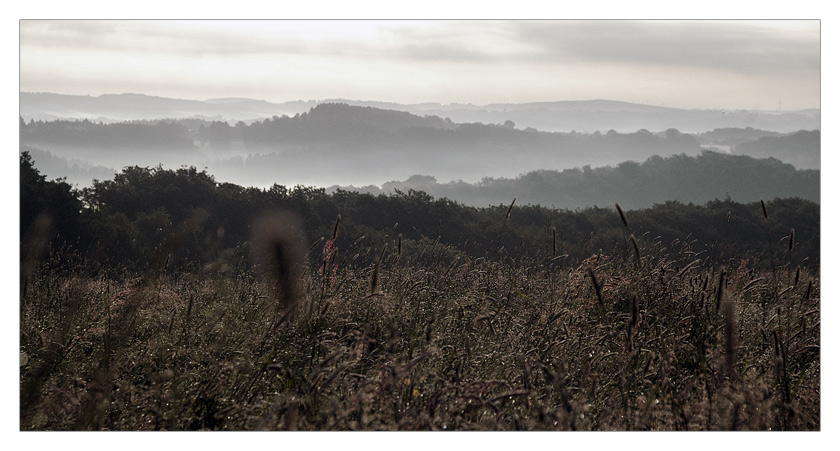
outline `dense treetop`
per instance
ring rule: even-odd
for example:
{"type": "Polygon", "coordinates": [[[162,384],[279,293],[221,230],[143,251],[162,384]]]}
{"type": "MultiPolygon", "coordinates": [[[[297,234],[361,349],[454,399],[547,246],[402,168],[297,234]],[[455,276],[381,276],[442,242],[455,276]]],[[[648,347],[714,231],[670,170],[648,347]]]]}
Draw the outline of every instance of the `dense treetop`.
{"type": "Polygon", "coordinates": [[[157,254],[164,242],[172,244],[172,237],[178,236],[177,246],[172,247],[171,265],[209,264],[224,259],[241,259],[248,256],[240,247],[252,238],[251,224],[257,216],[271,210],[291,211],[302,219],[312,258],[317,261],[320,240],[331,240],[340,214],[336,244],[344,259],[372,260],[385,247],[394,251],[398,245],[410,254],[414,242],[436,242],[444,253],[476,257],[545,259],[562,256],[561,261],[576,262],[600,252],[627,254],[628,237],[633,234],[643,246],[658,241],[686,240],[711,263],[733,257],[768,259],[772,247],[778,247],[775,258],[783,255],[786,244],[778,242],[795,229],[795,248],[788,258],[794,265],[806,257],[811,264],[819,263],[819,206],[813,202],[796,198],[765,200],[771,218],[765,221],[760,202],[738,203],[726,198],[701,205],[666,202],[644,209],[626,211],[630,227],[624,227],[613,208],[589,208],[581,210],[564,210],[514,203],[507,220],[510,202],[484,208],[475,208],[413,190],[376,195],[338,190],[329,195],[323,188],[274,186],[266,190],[217,182],[212,176],[193,167],[170,170],[161,168],[127,167],[112,180],[97,181],[93,186],[79,191],[60,181],[48,182],[37,170],[27,152],[21,154],[21,219],[22,251],[30,241],[24,238],[33,232],[35,219],[41,212],[53,218],[53,245],[70,244],[94,264],[124,264],[140,271],[157,254]]]}
{"type": "Polygon", "coordinates": [[[710,200],[728,198],[740,202],[750,202],[777,197],[799,197],[815,202],[820,201],[820,172],[816,170],[799,170],[774,158],[758,159],[746,156],[704,151],[699,156],[677,155],[666,157],[654,156],[641,163],[627,161],[614,166],[593,168],[588,166],[560,171],[554,170],[542,170],[525,173],[515,178],[487,178],[476,184],[461,182],[438,183],[435,177],[416,175],[404,181],[387,182],[380,188],[374,186],[342,188],[377,194],[412,189],[425,191],[435,196],[458,200],[469,205],[484,206],[502,203],[515,196],[522,203],[570,209],[612,205],[616,201],[629,208],[643,208],[671,200],[687,203],[704,203],[710,200]]]}

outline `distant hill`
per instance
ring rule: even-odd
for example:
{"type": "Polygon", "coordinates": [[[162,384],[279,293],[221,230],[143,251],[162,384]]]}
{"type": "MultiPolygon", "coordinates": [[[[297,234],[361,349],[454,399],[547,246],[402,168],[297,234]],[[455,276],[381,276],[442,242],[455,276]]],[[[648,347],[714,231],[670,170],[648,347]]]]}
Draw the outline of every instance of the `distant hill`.
{"type": "Polygon", "coordinates": [[[380,187],[332,187],[328,190],[335,193],[338,189],[376,194],[392,194],[396,191],[423,191],[437,198],[446,198],[477,207],[509,203],[515,197],[519,205],[540,205],[568,209],[586,208],[591,206],[610,207],[616,202],[627,208],[643,208],[668,201],[702,204],[715,199],[730,199],[737,202],[752,202],[779,197],[796,197],[820,203],[820,172],[816,170],[799,170],[774,158],[758,159],[746,156],[705,151],[697,156],[678,155],[666,158],[654,156],[642,163],[624,162],[616,166],[593,168],[588,166],[560,171],[544,170],[530,172],[515,178],[489,178],[473,184],[462,182],[438,183],[433,176],[415,175],[405,180],[385,183],[380,187]]]}
{"type": "Polygon", "coordinates": [[[631,132],[641,129],[662,130],[673,128],[689,133],[699,133],[718,128],[741,128],[750,127],[784,133],[794,132],[801,129],[812,130],[820,128],[820,110],[782,111],[759,111],[691,110],[607,100],[537,102],[518,104],[505,103],[484,105],[427,103],[413,104],[342,99],[302,100],[278,103],[242,98],[214,99],[202,101],[165,98],[138,94],[112,94],[97,96],[86,96],[21,92],[19,96],[20,114],[25,120],[86,119],[107,122],[137,120],[203,118],[234,123],[238,121],[250,122],[276,116],[301,114],[320,104],[335,103],[408,112],[422,116],[431,115],[449,119],[457,123],[503,124],[510,119],[521,129],[532,128],[543,131],[578,132],[610,131],[631,132]]]}
{"type": "MultiPolygon", "coordinates": [[[[773,156],[786,163],[803,164],[805,168],[819,168],[819,131],[788,135],[757,129],[718,129],[699,135],[687,134],[675,129],[653,132],[644,128],[627,134],[611,130],[605,133],[545,132],[530,128],[523,129],[511,120],[501,124],[460,123],[433,115],[422,116],[401,111],[333,103],[317,105],[301,114],[276,116],[247,124],[193,119],[104,123],[87,120],[26,121],[21,117],[21,142],[69,160],[78,160],[88,165],[118,168],[131,165],[177,167],[184,165],[207,167],[218,179],[249,186],[269,186],[275,183],[314,186],[378,184],[385,180],[403,180],[415,174],[430,174],[441,180],[461,180],[475,182],[488,177],[507,178],[541,169],[553,170],[614,165],[628,161],[644,161],[653,156],[697,155],[706,147],[719,148],[736,153],[748,153],[759,158],[773,156]],[[747,146],[753,142],[762,142],[760,147],[747,146]]],[[[237,98],[217,102],[241,102],[237,98]]],[[[143,98],[152,104],[158,100],[143,98]]]]}
{"type": "Polygon", "coordinates": [[[235,99],[202,101],[166,98],[139,94],[109,94],[98,96],[85,96],[48,93],[31,93],[21,92],[19,96],[20,104],[20,114],[25,120],[88,119],[94,121],[113,122],[141,120],[200,118],[230,121],[237,120],[252,120],[270,117],[274,115],[299,112],[300,108],[284,110],[281,106],[260,100],[246,99],[235,99]]]}
{"type": "Polygon", "coordinates": [[[751,127],[739,128],[730,127],[728,128],[719,128],[709,131],[697,134],[696,135],[702,144],[710,145],[721,148],[724,148],[728,151],[738,145],[748,142],[767,137],[776,137],[784,135],[784,133],[755,129],[751,127]]]}
{"type": "Polygon", "coordinates": [[[127,165],[156,165],[158,161],[175,166],[186,164],[205,166],[222,179],[253,186],[271,185],[275,182],[327,186],[338,183],[378,182],[419,173],[431,173],[443,179],[479,180],[484,177],[503,177],[543,168],[560,169],[590,164],[605,165],[630,160],[643,160],[653,155],[696,154],[702,149],[694,137],[672,129],[657,135],[645,129],[626,134],[610,131],[606,133],[551,133],[518,128],[511,121],[504,124],[459,123],[437,116],[422,116],[400,111],[340,104],[320,104],[301,114],[270,118],[248,124],[238,123],[234,126],[218,121],[195,125],[194,120],[128,122],[109,124],[90,121],[21,121],[21,142],[69,159],[89,160],[90,164],[117,168],[127,165]]]}
{"type": "Polygon", "coordinates": [[[743,142],[733,148],[733,153],[752,156],[757,158],[774,157],[794,165],[798,168],[809,169],[819,169],[821,165],[821,134],[819,130],[807,131],[803,130],[792,134],[779,136],[765,136],[752,141],[743,142]]]}
{"type": "Polygon", "coordinates": [[[458,123],[435,116],[418,116],[403,112],[342,104],[321,104],[302,114],[291,117],[277,117],[241,127],[242,142],[249,154],[233,161],[220,161],[207,167],[236,180],[282,181],[287,177],[307,177],[313,184],[327,186],[352,177],[378,181],[410,176],[417,173],[431,174],[446,180],[479,180],[485,177],[507,177],[542,168],[561,169],[590,164],[607,165],[629,160],[643,160],[653,155],[698,154],[702,148],[694,137],[672,129],[657,135],[645,129],[626,134],[615,132],[586,134],[578,133],[551,133],[518,128],[511,122],[504,124],[458,123]]]}
{"type": "Polygon", "coordinates": [[[50,152],[24,145],[20,149],[21,152],[28,152],[39,171],[49,179],[64,178],[66,182],[72,186],[82,187],[91,185],[92,180],[105,180],[112,179],[119,171],[112,168],[100,166],[93,166],[86,162],[77,159],[69,160],[66,158],[57,156],[50,152]]]}

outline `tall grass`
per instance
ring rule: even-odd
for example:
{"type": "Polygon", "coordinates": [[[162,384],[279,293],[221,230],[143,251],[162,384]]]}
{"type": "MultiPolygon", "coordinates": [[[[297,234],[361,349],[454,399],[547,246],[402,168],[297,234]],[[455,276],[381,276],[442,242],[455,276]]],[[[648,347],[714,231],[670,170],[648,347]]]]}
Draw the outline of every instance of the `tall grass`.
{"type": "MultiPolygon", "coordinates": [[[[267,252],[257,267],[243,263],[226,274],[203,271],[160,272],[153,285],[143,277],[83,274],[44,262],[33,271],[21,302],[21,430],[814,430],[820,429],[820,286],[818,274],[802,266],[795,282],[772,277],[771,268],[725,263],[722,268],[700,259],[687,241],[633,240],[634,255],[597,254],[581,262],[560,264],[556,259],[528,260],[470,258],[438,243],[419,245],[397,238],[397,253],[386,254],[387,245],[370,266],[354,264],[352,248],[324,254],[329,264],[302,265],[304,253],[288,250],[299,245],[276,235],[276,222],[252,241],[267,252]]],[[[552,234],[552,258],[556,252],[556,236],[552,234]]]]}

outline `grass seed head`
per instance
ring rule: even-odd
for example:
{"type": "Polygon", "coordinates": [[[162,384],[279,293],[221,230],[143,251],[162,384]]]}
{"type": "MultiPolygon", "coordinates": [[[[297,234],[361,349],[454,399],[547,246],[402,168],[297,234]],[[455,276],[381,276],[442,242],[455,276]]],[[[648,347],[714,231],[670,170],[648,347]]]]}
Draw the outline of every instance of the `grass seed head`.
{"type": "Polygon", "coordinates": [[[334,241],[337,239],[339,230],[339,226],[342,219],[340,213],[337,217],[334,227],[333,235],[332,236],[332,240],[334,241]]]}
{"type": "Polygon", "coordinates": [[[376,294],[379,287],[380,281],[380,266],[384,256],[387,247],[383,247],[383,249],[379,257],[375,262],[371,276],[370,287],[370,295],[376,294]]]}
{"type": "Polygon", "coordinates": [[[593,269],[590,266],[587,270],[590,277],[592,281],[593,286],[595,290],[599,305],[603,306],[604,302],[603,303],[602,286],[598,281],[595,274],[593,269]]]}
{"type": "Polygon", "coordinates": [[[505,218],[505,220],[508,220],[511,214],[512,210],[513,207],[516,201],[516,198],[514,197],[507,211],[505,218]]]}
{"type": "Polygon", "coordinates": [[[632,235],[631,234],[630,239],[634,249],[634,253],[638,263],[641,265],[641,257],[639,247],[636,238],[632,235]]]}
{"type": "Polygon", "coordinates": [[[789,245],[788,249],[790,253],[791,252],[794,246],[795,236],[795,229],[792,228],[790,232],[789,239],[789,245]]]}
{"type": "Polygon", "coordinates": [[[620,218],[622,222],[625,227],[629,227],[629,224],[625,213],[621,207],[618,203],[615,203],[615,206],[619,214],[620,218]]]}
{"type": "Polygon", "coordinates": [[[728,295],[723,308],[725,343],[725,362],[726,370],[730,377],[737,377],[736,369],[738,342],[738,327],[734,303],[735,299],[728,295]]]}
{"type": "Polygon", "coordinates": [[[716,311],[720,311],[721,304],[725,285],[725,271],[721,270],[719,277],[718,287],[715,300],[716,302],[716,311]]]}
{"type": "Polygon", "coordinates": [[[288,311],[294,308],[297,303],[299,294],[296,285],[301,270],[305,263],[305,252],[303,226],[298,216],[292,213],[283,211],[272,211],[264,214],[256,219],[252,227],[252,251],[258,263],[274,285],[275,295],[278,307],[288,311]]]}

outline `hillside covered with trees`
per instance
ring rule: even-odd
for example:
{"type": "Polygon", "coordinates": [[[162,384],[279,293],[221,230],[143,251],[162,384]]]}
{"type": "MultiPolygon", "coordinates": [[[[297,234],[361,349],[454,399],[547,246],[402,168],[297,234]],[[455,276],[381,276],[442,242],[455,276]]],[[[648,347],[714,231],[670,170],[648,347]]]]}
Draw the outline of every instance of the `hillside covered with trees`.
{"type": "MultiPolygon", "coordinates": [[[[340,231],[336,244],[341,249],[353,249],[358,258],[371,259],[385,245],[435,242],[452,251],[475,257],[494,256],[503,248],[508,256],[519,258],[543,258],[565,254],[570,261],[579,261],[597,253],[626,249],[626,235],[613,207],[572,210],[520,204],[518,199],[480,209],[412,190],[376,195],[339,190],[329,194],[323,189],[276,185],[269,189],[248,188],[228,183],[218,183],[209,173],[192,168],[175,169],[128,167],[115,177],[79,191],[60,181],[48,182],[38,171],[28,153],[21,154],[21,239],[33,230],[41,213],[51,219],[53,235],[99,264],[125,264],[139,269],[148,263],[166,237],[188,225],[192,228],[182,238],[179,254],[202,264],[231,264],[248,255],[241,253],[241,246],[252,238],[251,224],[262,212],[279,209],[292,212],[301,218],[309,246],[340,231]]],[[[690,237],[715,261],[732,255],[763,254],[768,242],[787,236],[791,229],[796,229],[798,258],[819,262],[819,205],[800,198],[776,199],[768,198],[746,203],[721,198],[700,205],[666,201],[648,208],[627,210],[632,232],[641,240],[669,242],[690,237]],[[764,222],[759,201],[764,200],[775,220],[764,222]]]]}
{"type": "Polygon", "coordinates": [[[702,204],[714,199],[731,199],[737,202],[753,202],[761,198],[798,197],[820,203],[820,170],[799,170],[774,158],[758,159],[746,156],[704,151],[698,156],[677,155],[665,158],[654,156],[641,163],[629,161],[613,166],[594,168],[588,166],[560,171],[552,170],[533,171],[514,178],[486,178],[477,183],[456,182],[440,183],[432,176],[415,175],[405,180],[384,183],[381,188],[375,186],[357,187],[333,187],[328,190],[342,189],[377,194],[387,194],[397,190],[405,191],[410,189],[427,192],[435,197],[453,199],[472,206],[484,206],[504,203],[509,197],[516,197],[521,204],[541,205],[567,209],[576,209],[594,206],[606,207],[618,202],[630,208],[643,208],[668,201],[702,204]]]}
{"type": "Polygon", "coordinates": [[[757,157],[772,157],[788,162],[801,169],[819,169],[821,165],[821,157],[820,132],[816,130],[812,131],[801,130],[795,133],[776,137],[766,136],[753,141],[743,142],[734,147],[733,152],[740,154],[757,157]]]}
{"type": "Polygon", "coordinates": [[[481,105],[457,103],[443,104],[431,102],[412,104],[344,99],[300,100],[278,103],[246,98],[224,98],[201,101],[176,99],[137,94],[109,94],[89,96],[20,92],[20,115],[27,120],[87,119],[106,122],[116,122],[128,120],[181,119],[200,119],[233,123],[240,121],[249,122],[267,117],[302,114],[323,103],[341,103],[358,107],[367,107],[411,113],[415,115],[449,117],[455,123],[503,123],[510,120],[523,127],[553,132],[576,130],[583,132],[605,131],[612,129],[625,133],[641,129],[662,130],[673,128],[692,133],[701,133],[711,129],[754,128],[787,134],[802,129],[815,129],[820,127],[820,110],[774,111],[699,109],[683,109],[608,100],[556,101],[521,103],[504,103],[481,105]]]}
{"type": "Polygon", "coordinates": [[[340,104],[321,104],[302,114],[264,119],[250,124],[200,120],[148,121],[106,124],[87,121],[20,122],[22,148],[39,157],[41,172],[84,187],[126,166],[203,167],[216,179],[243,186],[269,187],[279,185],[325,186],[375,194],[411,189],[478,207],[508,202],[508,198],[517,197],[521,203],[570,209],[610,205],[617,201],[634,209],[672,200],[688,203],[702,203],[718,198],[750,203],[760,198],[799,197],[819,203],[820,132],[816,130],[785,134],[754,129],[717,129],[693,136],[671,129],[656,133],[643,129],[633,133],[549,133],[530,129],[520,130],[510,121],[503,124],[454,123],[447,118],[340,104]],[[355,180],[376,180],[373,184],[355,180]]]}

